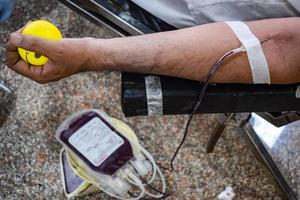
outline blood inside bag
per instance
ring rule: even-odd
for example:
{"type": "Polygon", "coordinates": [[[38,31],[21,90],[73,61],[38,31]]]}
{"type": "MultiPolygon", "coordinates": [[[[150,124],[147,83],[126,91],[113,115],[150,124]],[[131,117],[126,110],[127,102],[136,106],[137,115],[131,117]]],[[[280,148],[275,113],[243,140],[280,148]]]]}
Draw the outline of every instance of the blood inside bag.
{"type": "Polygon", "coordinates": [[[60,135],[60,139],[75,153],[92,169],[95,171],[103,174],[112,175],[120,168],[129,160],[133,157],[132,149],[130,144],[128,140],[108,123],[107,121],[96,112],[91,111],[81,115],[70,123],[68,127],[63,130],[60,135]]]}

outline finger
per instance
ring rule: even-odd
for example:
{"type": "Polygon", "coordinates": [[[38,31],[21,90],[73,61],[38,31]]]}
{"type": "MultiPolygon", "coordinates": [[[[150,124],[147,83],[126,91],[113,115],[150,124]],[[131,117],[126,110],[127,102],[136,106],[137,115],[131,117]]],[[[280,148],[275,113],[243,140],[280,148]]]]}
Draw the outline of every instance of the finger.
{"type": "Polygon", "coordinates": [[[40,75],[42,72],[42,66],[34,66],[30,65],[24,61],[20,59],[16,64],[10,67],[12,70],[24,76],[36,81],[39,81],[40,77],[40,75]]]}
{"type": "Polygon", "coordinates": [[[50,62],[47,63],[43,66],[41,71],[40,72],[40,76],[38,80],[36,80],[38,83],[43,84],[56,81],[61,80],[59,79],[64,78],[59,75],[60,74],[55,74],[53,68],[55,68],[55,66],[50,62]]]}
{"type": "Polygon", "coordinates": [[[12,51],[17,51],[17,46],[12,43],[12,38],[14,34],[21,34],[23,30],[30,21],[27,23],[27,24],[18,30],[14,32],[9,35],[9,39],[7,43],[6,44],[6,49],[12,51]]]}
{"type": "Polygon", "coordinates": [[[6,51],[6,62],[8,66],[12,66],[15,65],[20,58],[20,57],[17,51],[6,51]]]}
{"type": "Polygon", "coordinates": [[[53,65],[54,64],[50,61],[51,62],[47,62],[43,67],[43,69],[41,75],[41,81],[43,81],[43,83],[49,82],[54,80],[58,80],[61,79],[61,73],[58,72],[61,70],[57,70],[57,66],[53,65]]]}
{"type": "MultiPolygon", "coordinates": [[[[17,54],[18,47],[12,44],[11,40],[10,38],[6,44],[6,62],[8,66],[13,66],[18,61],[20,57],[18,53],[17,54]]],[[[23,27],[13,33],[21,33],[26,26],[30,23],[31,23],[31,20],[27,22],[23,27]]],[[[10,37],[11,39],[11,35],[10,33],[10,37]]]]}
{"type": "MultiPolygon", "coordinates": [[[[12,44],[14,43],[11,42],[11,38],[13,33],[12,34],[10,34],[10,38],[6,44],[6,51],[17,51],[18,47],[12,44]]],[[[31,20],[27,22],[23,27],[16,31],[14,33],[21,34],[21,33],[26,26],[33,21],[31,21],[31,20]]]]}
{"type": "Polygon", "coordinates": [[[6,61],[7,65],[11,66],[15,64],[19,59],[20,58],[18,53],[17,51],[17,47],[13,45],[12,45],[11,41],[8,41],[6,45],[6,61]]]}
{"type": "Polygon", "coordinates": [[[12,39],[14,34],[21,34],[22,30],[26,27],[22,27],[22,28],[10,34],[10,36],[8,42],[6,44],[6,49],[12,51],[17,51],[18,46],[17,48],[17,46],[13,44],[12,39]]]}
{"type": "Polygon", "coordinates": [[[10,39],[6,44],[6,51],[17,51],[17,46],[13,45],[13,44],[10,39]]]}
{"type": "Polygon", "coordinates": [[[25,49],[31,51],[33,51],[39,54],[44,55],[48,57],[50,53],[56,50],[57,46],[57,42],[42,38],[25,35],[24,35],[17,33],[13,33],[11,36],[11,44],[25,49]]]}
{"type": "Polygon", "coordinates": [[[10,41],[12,34],[21,34],[25,27],[31,22],[33,22],[31,20],[29,21],[22,27],[16,31],[10,34],[9,41],[10,41]]]}

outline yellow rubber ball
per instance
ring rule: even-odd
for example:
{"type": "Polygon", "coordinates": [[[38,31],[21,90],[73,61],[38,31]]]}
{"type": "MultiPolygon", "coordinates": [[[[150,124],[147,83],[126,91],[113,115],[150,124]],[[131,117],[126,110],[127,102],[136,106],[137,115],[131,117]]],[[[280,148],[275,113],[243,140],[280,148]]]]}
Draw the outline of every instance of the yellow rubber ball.
{"type": "MultiPolygon", "coordinates": [[[[27,35],[38,37],[50,40],[58,40],[62,39],[62,35],[60,31],[55,25],[48,21],[44,20],[38,20],[31,22],[23,29],[22,34],[27,35]]],[[[27,50],[22,48],[18,48],[18,51],[21,58],[28,63],[32,64],[33,65],[41,66],[47,63],[48,59],[48,58],[42,55],[40,55],[32,51],[27,50]]]]}

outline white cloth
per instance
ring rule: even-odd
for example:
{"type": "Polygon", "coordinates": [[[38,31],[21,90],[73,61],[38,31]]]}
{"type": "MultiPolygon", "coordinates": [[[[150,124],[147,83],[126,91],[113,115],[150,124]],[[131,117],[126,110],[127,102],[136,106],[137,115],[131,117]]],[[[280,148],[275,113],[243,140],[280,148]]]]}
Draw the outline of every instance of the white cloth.
{"type": "Polygon", "coordinates": [[[300,13],[300,1],[298,0],[288,0],[293,7],[294,5],[295,9],[297,9],[300,13]]]}
{"type": "Polygon", "coordinates": [[[197,25],[197,24],[194,18],[191,14],[189,9],[185,1],[181,0],[130,0],[132,1],[149,12],[155,16],[156,16],[166,22],[175,27],[180,28],[188,27],[197,25]]]}
{"type": "Polygon", "coordinates": [[[219,21],[247,21],[271,18],[289,17],[296,16],[300,16],[300,0],[131,0],[149,12],[166,22],[178,28],[190,27],[191,26],[219,21]]]}

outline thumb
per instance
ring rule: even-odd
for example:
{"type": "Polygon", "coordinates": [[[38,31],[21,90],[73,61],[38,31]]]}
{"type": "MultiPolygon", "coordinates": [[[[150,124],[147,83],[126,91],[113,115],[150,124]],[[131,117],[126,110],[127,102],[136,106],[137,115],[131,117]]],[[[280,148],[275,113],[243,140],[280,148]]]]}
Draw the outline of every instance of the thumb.
{"type": "Polygon", "coordinates": [[[47,39],[36,37],[25,35],[23,35],[19,33],[14,33],[10,35],[11,42],[12,44],[18,47],[20,47],[30,51],[33,51],[39,54],[45,55],[46,56],[50,54],[56,47],[56,45],[55,41],[52,41],[47,39]]]}

